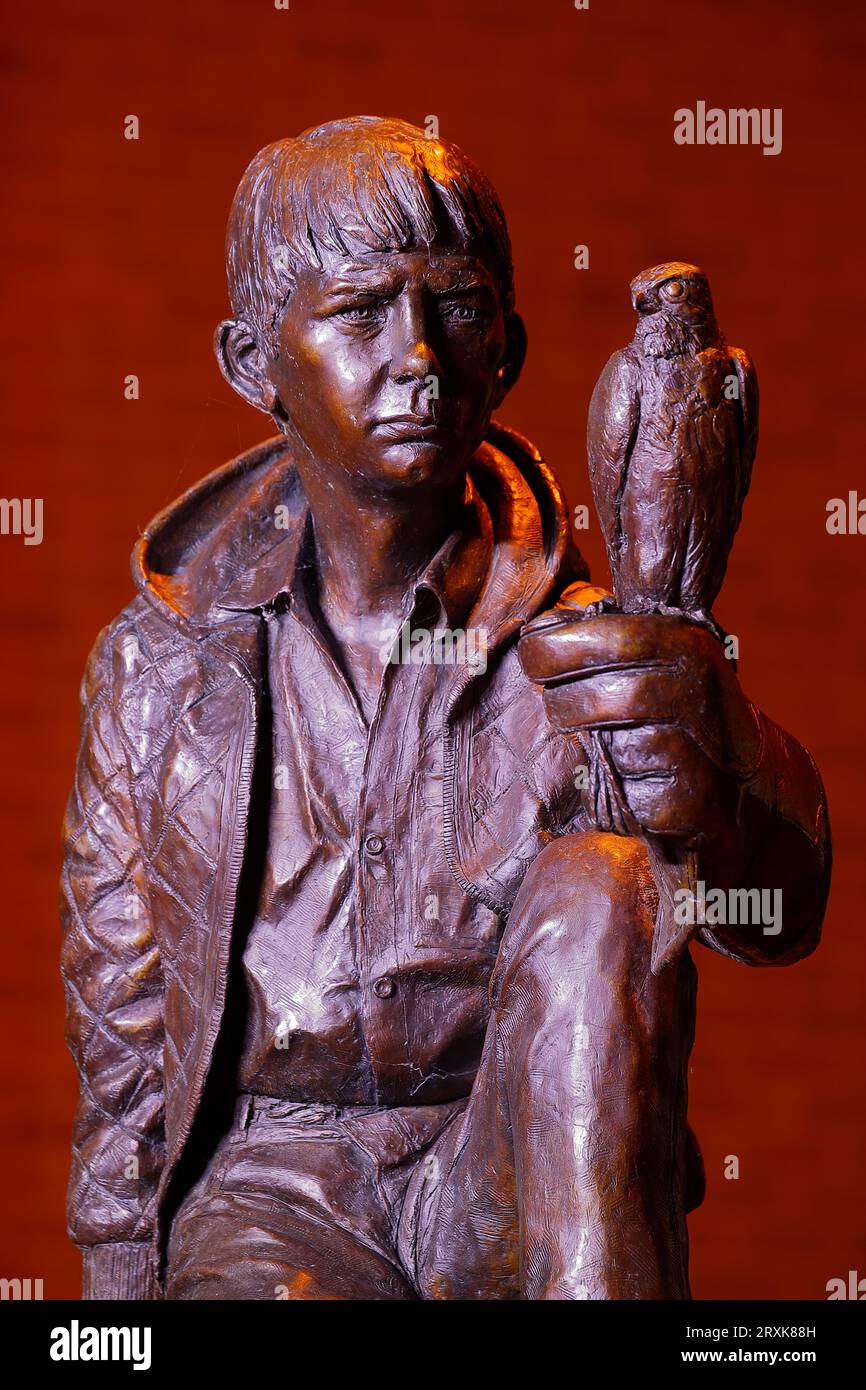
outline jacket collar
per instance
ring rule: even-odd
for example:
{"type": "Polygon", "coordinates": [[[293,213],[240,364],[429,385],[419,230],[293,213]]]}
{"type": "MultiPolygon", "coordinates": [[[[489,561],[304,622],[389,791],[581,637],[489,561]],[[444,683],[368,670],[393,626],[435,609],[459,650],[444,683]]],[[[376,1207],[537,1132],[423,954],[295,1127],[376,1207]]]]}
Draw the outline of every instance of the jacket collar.
{"type": "MultiPolygon", "coordinates": [[[[137,543],[132,556],[133,574],[142,596],[171,622],[188,631],[217,628],[271,604],[290,588],[309,523],[309,509],[285,441],[281,435],[244,453],[200,481],[154,518],[137,543]]],[[[493,423],[470,465],[464,522],[446,542],[420,580],[436,594],[450,620],[467,615],[468,621],[498,633],[512,630],[535,614],[557,587],[587,572],[571,545],[567,513],[559,486],[533,446],[515,432],[493,423]]]]}

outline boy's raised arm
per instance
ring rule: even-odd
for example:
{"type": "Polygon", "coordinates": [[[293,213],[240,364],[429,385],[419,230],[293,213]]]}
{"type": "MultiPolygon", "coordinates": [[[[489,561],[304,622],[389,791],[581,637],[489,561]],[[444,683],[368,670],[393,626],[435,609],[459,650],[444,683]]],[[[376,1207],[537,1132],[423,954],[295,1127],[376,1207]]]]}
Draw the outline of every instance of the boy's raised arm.
{"type": "Polygon", "coordinates": [[[164,1152],[163,1107],[163,978],[142,873],[140,846],[129,788],[127,758],[114,698],[113,628],[102,631],[89,660],[81,688],[81,735],[75,778],[64,821],[64,861],[61,881],[62,969],[67,1001],[67,1039],[80,1076],[80,1098],[74,1125],[72,1165],[67,1198],[68,1233],[84,1254],[83,1298],[148,1298],[156,1296],[150,1252],[157,1190],[164,1152]]]}

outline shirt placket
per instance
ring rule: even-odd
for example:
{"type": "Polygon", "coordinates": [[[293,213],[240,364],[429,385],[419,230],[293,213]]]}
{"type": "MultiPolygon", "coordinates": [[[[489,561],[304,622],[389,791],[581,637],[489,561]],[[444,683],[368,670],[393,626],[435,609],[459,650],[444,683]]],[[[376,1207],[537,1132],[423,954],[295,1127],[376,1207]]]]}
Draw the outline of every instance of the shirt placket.
{"type": "MultiPolygon", "coordinates": [[[[430,667],[390,663],[385,667],[375,713],[370,726],[357,818],[356,920],[365,1030],[370,1059],[377,1085],[387,1094],[387,1074],[412,1066],[411,1050],[403,1022],[401,992],[407,985],[400,973],[400,934],[397,914],[406,909],[405,895],[396,879],[403,871],[401,856],[403,847],[396,840],[396,827],[407,822],[399,810],[399,799],[407,794],[406,745],[416,746],[410,730],[407,739],[406,712],[413,708],[418,682],[431,678],[430,667]]],[[[406,621],[412,629],[419,610],[417,598],[406,621]]]]}

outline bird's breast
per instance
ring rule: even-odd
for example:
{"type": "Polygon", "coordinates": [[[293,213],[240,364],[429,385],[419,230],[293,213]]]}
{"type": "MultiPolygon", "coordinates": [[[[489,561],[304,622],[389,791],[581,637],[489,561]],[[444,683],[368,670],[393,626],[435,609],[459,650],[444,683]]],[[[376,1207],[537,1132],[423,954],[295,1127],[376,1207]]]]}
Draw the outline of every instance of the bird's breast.
{"type": "Polygon", "coordinates": [[[715,438],[724,443],[737,432],[736,399],[729,399],[733,389],[729,377],[730,365],[724,355],[715,348],[691,355],[667,358],[645,359],[640,382],[640,421],[639,436],[644,446],[659,455],[659,463],[664,464],[666,455],[671,466],[677,466],[683,451],[694,448],[696,430],[703,436],[715,438]]]}

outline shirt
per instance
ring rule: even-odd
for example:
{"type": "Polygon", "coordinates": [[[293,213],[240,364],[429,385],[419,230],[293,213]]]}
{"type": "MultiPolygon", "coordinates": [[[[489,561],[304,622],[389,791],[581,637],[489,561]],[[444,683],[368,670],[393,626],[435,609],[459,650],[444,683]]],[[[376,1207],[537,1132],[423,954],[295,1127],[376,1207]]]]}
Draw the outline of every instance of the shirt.
{"type": "MultiPolygon", "coordinates": [[[[414,815],[429,840],[442,840],[442,724],[448,683],[448,646],[428,648],[427,659],[413,660],[406,636],[384,668],[376,712],[368,728],[360,703],[317,607],[312,529],[308,518],[292,579],[269,615],[267,668],[272,722],[272,774],[261,795],[268,798],[266,850],[257,903],[242,961],[247,1011],[238,1081],[242,1090],[284,1098],[364,1105],[380,1100],[382,1066],[401,1072],[397,1091],[412,1094],[411,1011],[426,989],[454,985],[456,1027],[467,1022],[458,1002],[462,993],[477,1015],[478,985],[487,977],[501,927],[497,914],[462,894],[444,866],[423,884],[408,921],[398,911],[392,876],[412,871],[413,844],[395,842],[388,830],[398,818],[367,811],[415,795],[414,815]],[[417,804],[420,786],[426,788],[426,804],[417,804]]],[[[408,593],[405,617],[410,633],[455,630],[468,618],[491,554],[490,522],[483,503],[470,483],[461,522],[408,593]]],[[[479,1060],[483,1019],[460,1029],[463,1055],[453,1059],[467,1092],[479,1060]]]]}

